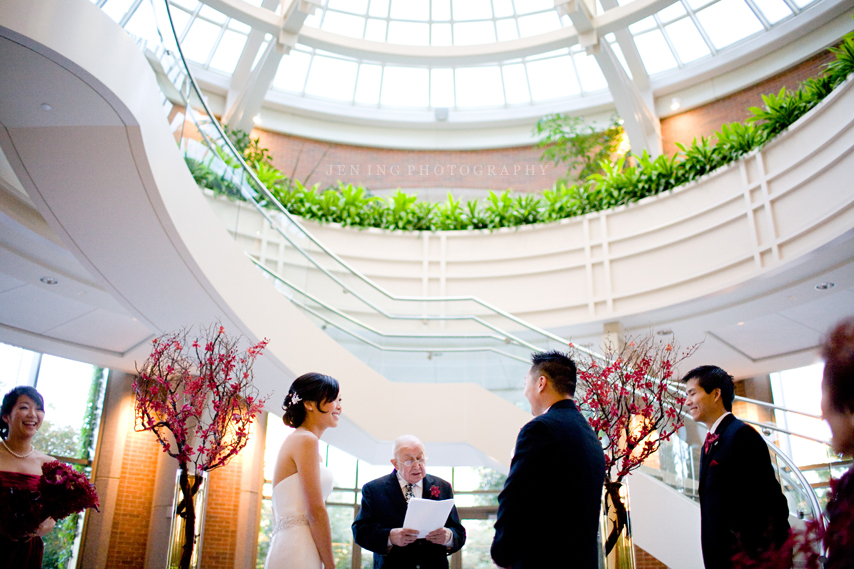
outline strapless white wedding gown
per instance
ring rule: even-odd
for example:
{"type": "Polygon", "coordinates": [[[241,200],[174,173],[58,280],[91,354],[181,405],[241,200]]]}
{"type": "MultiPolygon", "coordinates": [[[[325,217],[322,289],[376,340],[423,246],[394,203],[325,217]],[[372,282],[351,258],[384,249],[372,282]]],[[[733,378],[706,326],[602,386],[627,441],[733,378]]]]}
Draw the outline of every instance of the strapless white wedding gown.
{"type": "MultiPolygon", "coordinates": [[[[272,508],[274,516],[273,532],[264,569],[321,569],[323,566],[310,530],[307,514],[307,508],[302,487],[298,475],[294,474],[279,482],[272,490],[272,508]]],[[[321,465],[321,486],[324,502],[333,489],[333,476],[331,470],[321,465]]]]}

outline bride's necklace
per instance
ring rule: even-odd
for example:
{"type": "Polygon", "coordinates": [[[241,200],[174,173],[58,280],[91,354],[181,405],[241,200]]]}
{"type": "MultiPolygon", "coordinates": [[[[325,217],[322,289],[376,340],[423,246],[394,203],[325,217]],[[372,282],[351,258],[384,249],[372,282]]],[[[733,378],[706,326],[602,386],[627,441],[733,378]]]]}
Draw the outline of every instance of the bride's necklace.
{"type": "Polygon", "coordinates": [[[31,450],[23,455],[18,454],[10,449],[6,443],[4,439],[0,439],[0,441],[9,453],[16,457],[21,459],[26,458],[33,453],[35,449],[33,445],[31,445],[31,450]]]}

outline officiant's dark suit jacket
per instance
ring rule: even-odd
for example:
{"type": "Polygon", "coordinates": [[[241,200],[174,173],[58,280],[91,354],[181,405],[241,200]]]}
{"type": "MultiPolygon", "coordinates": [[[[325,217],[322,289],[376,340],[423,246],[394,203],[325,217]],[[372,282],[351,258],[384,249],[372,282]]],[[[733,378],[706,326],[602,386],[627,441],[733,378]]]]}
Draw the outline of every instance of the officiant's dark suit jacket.
{"type": "Polygon", "coordinates": [[[497,565],[517,569],[571,568],[576,569],[597,569],[599,553],[597,545],[597,534],[605,472],[605,461],[602,446],[595,433],[572,400],[562,400],[552,405],[547,412],[533,419],[522,428],[518,436],[508,478],[498,499],[499,506],[491,555],[497,565]]]}
{"type": "Polygon", "coordinates": [[[731,567],[731,558],[736,551],[743,551],[752,555],[780,545],[787,539],[789,529],[787,501],[775,476],[766,443],[757,431],[732,415],[727,415],[715,429],[719,437],[706,454],[702,450],[699,491],[701,510],[701,538],[705,569],[723,569],[731,567]]]}
{"type": "MultiPolygon", "coordinates": [[[[390,474],[365,484],[362,490],[362,498],[360,510],[351,527],[356,543],[374,553],[374,569],[449,569],[448,556],[462,548],[466,539],[466,530],[461,524],[455,505],[451,511],[445,525],[453,533],[453,546],[449,548],[420,539],[405,547],[392,546],[390,551],[387,547],[390,531],[395,528],[402,528],[406,513],[407,505],[395,470],[390,474]]],[[[453,498],[453,492],[450,484],[443,479],[427,474],[422,481],[422,499],[444,500],[453,498]],[[431,490],[434,486],[439,489],[438,496],[434,496],[431,490]]]]}

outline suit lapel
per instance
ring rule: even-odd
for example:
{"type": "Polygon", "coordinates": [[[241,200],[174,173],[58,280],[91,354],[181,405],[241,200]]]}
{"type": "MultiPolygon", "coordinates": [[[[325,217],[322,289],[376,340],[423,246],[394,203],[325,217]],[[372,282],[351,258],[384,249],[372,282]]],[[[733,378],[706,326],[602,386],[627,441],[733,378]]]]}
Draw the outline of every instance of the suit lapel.
{"type": "Polygon", "coordinates": [[[700,475],[701,485],[717,451],[721,444],[721,440],[726,430],[735,419],[734,415],[731,413],[725,417],[717,427],[715,432],[719,437],[717,441],[711,447],[708,453],[705,452],[705,445],[704,443],[701,459],[701,470],[700,475]]]}
{"type": "Polygon", "coordinates": [[[425,475],[424,479],[422,481],[422,499],[436,500],[436,498],[432,494],[430,490],[433,485],[433,482],[429,475],[425,475]]]}
{"type": "Polygon", "coordinates": [[[396,509],[405,511],[407,506],[405,498],[398,479],[396,471],[393,471],[391,475],[388,477],[386,485],[386,491],[391,503],[396,509]]]}

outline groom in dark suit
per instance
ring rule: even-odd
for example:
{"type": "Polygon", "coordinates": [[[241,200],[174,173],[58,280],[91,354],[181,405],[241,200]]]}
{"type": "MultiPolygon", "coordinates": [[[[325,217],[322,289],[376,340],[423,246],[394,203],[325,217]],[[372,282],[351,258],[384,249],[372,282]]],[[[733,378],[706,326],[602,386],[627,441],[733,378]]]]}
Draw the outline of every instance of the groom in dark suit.
{"type": "Polygon", "coordinates": [[[374,553],[374,569],[449,569],[448,556],[462,548],[466,539],[466,531],[461,524],[455,505],[451,510],[444,527],[437,528],[422,539],[417,539],[418,531],[402,527],[410,498],[441,500],[453,498],[453,492],[450,484],[444,480],[426,473],[426,454],[423,444],[415,436],[405,435],[395,440],[392,463],[396,469],[390,474],[363,485],[360,511],[351,526],[356,544],[374,553]]]}
{"type": "Polygon", "coordinates": [[[597,569],[601,554],[596,544],[605,474],[605,460],[602,446],[595,433],[575,404],[576,367],[571,358],[559,351],[533,354],[531,367],[525,380],[524,393],[535,417],[522,428],[518,436],[509,474],[504,487],[498,498],[499,506],[491,555],[496,565],[503,568],[524,569],[546,569],[568,567],[575,569],[597,569]]]}
{"type": "Polygon", "coordinates": [[[727,569],[733,566],[733,557],[737,555],[755,558],[770,551],[778,552],[774,556],[779,561],[775,568],[791,567],[791,552],[780,549],[789,535],[788,506],[772,467],[766,443],[757,431],[731,414],[734,397],[733,377],[717,366],[701,366],[689,372],[683,379],[686,385],[688,411],[694,420],[705,424],[710,429],[702,450],[699,490],[701,510],[701,540],[705,569],[727,569]]]}

